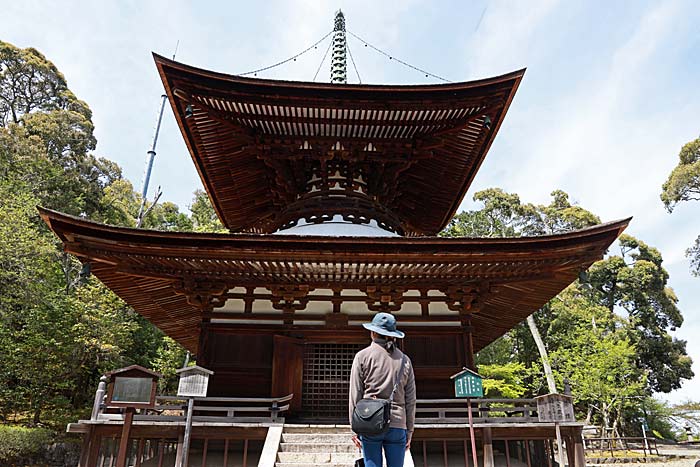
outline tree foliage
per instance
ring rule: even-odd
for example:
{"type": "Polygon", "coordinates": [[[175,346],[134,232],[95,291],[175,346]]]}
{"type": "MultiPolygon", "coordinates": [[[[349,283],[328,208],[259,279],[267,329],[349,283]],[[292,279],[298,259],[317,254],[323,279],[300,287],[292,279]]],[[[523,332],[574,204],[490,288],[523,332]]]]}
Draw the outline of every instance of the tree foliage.
{"type": "MultiPolygon", "coordinates": [[[[184,349],[141,317],[95,278],[85,275],[80,261],[62,251],[59,242],[38,217],[37,205],[115,225],[134,227],[141,199],[116,163],[92,154],[96,146],[90,108],[69,90],[66,80],[51,62],[35,49],[21,49],[0,41],[0,200],[0,303],[0,353],[3,357],[0,379],[0,421],[17,420],[60,427],[80,413],[89,412],[99,376],[109,370],[134,363],[153,368],[167,375],[163,389],[173,390],[174,372],[184,361],[184,349]]],[[[162,230],[220,230],[206,195],[197,192],[193,202],[197,215],[189,216],[172,203],[166,202],[152,206],[143,227],[162,230]]]]}
{"type": "MultiPolygon", "coordinates": [[[[672,212],[679,202],[700,200],[700,137],[683,146],[679,154],[679,161],[677,166],[673,169],[668,178],[662,187],[661,198],[668,212],[672,212]]],[[[686,256],[690,259],[691,265],[691,270],[695,276],[700,276],[700,234],[696,239],[693,245],[686,250],[686,256]]]]}
{"type": "Polygon", "coordinates": [[[628,235],[622,235],[619,240],[621,254],[611,256],[594,264],[589,270],[587,283],[592,287],[587,289],[592,299],[609,309],[612,314],[617,308],[623,309],[627,316],[629,334],[637,346],[637,365],[647,371],[649,391],[667,392],[680,387],[683,380],[693,378],[692,362],[686,351],[686,342],[671,337],[668,331],[677,329],[683,322],[683,317],[677,306],[678,299],[673,291],[667,284],[669,275],[662,265],[663,260],[659,251],[628,235]]]}
{"type": "MultiPolygon", "coordinates": [[[[685,342],[672,338],[668,332],[682,325],[683,320],[675,295],[668,285],[669,277],[659,251],[634,237],[624,235],[619,239],[621,255],[612,255],[592,266],[582,282],[577,281],[533,315],[535,328],[542,337],[558,388],[563,388],[565,379],[571,384],[577,406],[586,419],[595,420],[607,428],[616,429],[625,424],[633,406],[656,391],[667,392],[679,387],[685,379],[692,378],[691,361],[685,350],[685,342]]],[[[585,228],[601,222],[596,215],[571,202],[567,193],[554,190],[550,204],[523,203],[518,195],[493,188],[476,193],[473,199],[482,204],[482,208],[458,213],[443,232],[443,236],[506,237],[551,234],[585,228]]],[[[501,367],[519,373],[517,378],[532,396],[547,391],[542,365],[533,335],[526,325],[521,324],[480,352],[476,359],[480,367],[492,372],[501,367]]]]}

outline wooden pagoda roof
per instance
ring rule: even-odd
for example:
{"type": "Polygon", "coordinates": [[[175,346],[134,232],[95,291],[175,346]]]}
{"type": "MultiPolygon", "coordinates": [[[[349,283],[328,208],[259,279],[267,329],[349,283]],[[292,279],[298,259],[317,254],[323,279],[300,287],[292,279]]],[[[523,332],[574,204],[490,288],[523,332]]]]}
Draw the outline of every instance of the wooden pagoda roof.
{"type": "MultiPolygon", "coordinates": [[[[40,208],[42,218],[64,243],[65,250],[90,263],[92,273],[139,313],[191,351],[197,352],[199,329],[203,318],[214,317],[214,301],[235,288],[259,288],[287,291],[321,288],[338,290],[352,288],[373,292],[380,285],[390,295],[397,290],[432,289],[445,292],[440,298],[458,311],[457,320],[466,313],[471,314],[476,352],[506,332],[542,306],[577,278],[579,273],[601,258],[609,246],[628,225],[629,219],[603,224],[582,230],[549,236],[512,238],[372,237],[334,237],[234,234],[179,233],[141,230],[103,225],[40,208]],[[467,294],[476,294],[470,302],[464,298],[467,294]]],[[[454,318],[434,316],[426,312],[418,316],[397,316],[400,321],[428,324],[454,318]]],[[[253,312],[246,315],[250,319],[267,320],[269,316],[253,312]]]]}
{"type": "Polygon", "coordinates": [[[437,85],[348,85],[268,80],[228,75],[191,67],[153,54],[177,121],[206,190],[222,223],[233,232],[269,233],[278,229],[280,212],[297,197],[308,173],[308,159],[340,158],[372,165],[366,172],[376,178],[374,199],[397,217],[406,235],[435,235],[446,225],[455,213],[480,166],[500,126],[523,76],[524,70],[489,79],[437,85]]]}

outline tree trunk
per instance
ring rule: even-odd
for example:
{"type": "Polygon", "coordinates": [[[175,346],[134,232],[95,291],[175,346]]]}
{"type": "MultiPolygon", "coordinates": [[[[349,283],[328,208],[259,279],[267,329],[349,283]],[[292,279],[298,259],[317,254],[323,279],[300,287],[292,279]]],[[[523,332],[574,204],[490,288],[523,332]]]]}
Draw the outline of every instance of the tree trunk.
{"type": "Polygon", "coordinates": [[[527,323],[537,347],[541,358],[545,375],[550,393],[556,393],[557,391],[551,367],[549,361],[548,354],[543,342],[542,338],[536,325],[533,315],[527,316],[527,323]]]}
{"type": "MultiPolygon", "coordinates": [[[[600,437],[608,437],[609,417],[609,407],[607,403],[603,402],[601,405],[601,412],[603,424],[602,429],[602,436],[600,437]]],[[[609,434],[612,436],[612,433],[609,434]]]]}

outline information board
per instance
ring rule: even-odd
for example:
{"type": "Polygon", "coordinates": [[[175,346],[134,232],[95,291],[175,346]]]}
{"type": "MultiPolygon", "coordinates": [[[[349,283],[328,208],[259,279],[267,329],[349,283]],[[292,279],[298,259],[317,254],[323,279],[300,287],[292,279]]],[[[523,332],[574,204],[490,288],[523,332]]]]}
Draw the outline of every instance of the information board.
{"type": "Polygon", "coordinates": [[[193,371],[183,375],[180,377],[179,382],[177,396],[195,397],[206,397],[207,393],[209,375],[202,372],[193,371]]]}
{"type": "Polygon", "coordinates": [[[454,377],[455,393],[455,397],[462,398],[466,398],[483,397],[483,388],[482,377],[479,375],[470,371],[466,371],[454,377]]]}
{"type": "Polygon", "coordinates": [[[153,383],[153,380],[149,378],[133,377],[124,377],[116,376],[114,383],[114,387],[111,400],[115,402],[126,403],[141,403],[146,404],[150,403],[153,383]]]}
{"type": "Polygon", "coordinates": [[[538,420],[541,422],[574,422],[575,420],[572,396],[554,393],[536,397],[535,399],[537,404],[538,420]]]}

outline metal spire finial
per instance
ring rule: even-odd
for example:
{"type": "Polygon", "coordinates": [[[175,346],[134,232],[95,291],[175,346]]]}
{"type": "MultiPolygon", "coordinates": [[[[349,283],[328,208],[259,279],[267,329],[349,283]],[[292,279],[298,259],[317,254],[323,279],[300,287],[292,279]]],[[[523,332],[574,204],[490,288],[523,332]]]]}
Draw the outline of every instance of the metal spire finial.
{"type": "Polygon", "coordinates": [[[346,40],[345,19],[341,9],[336,12],[334,23],[333,42],[333,53],[331,63],[331,82],[343,84],[347,83],[347,62],[346,53],[347,47],[346,40]]]}

